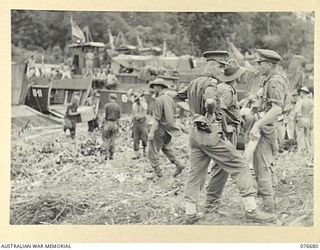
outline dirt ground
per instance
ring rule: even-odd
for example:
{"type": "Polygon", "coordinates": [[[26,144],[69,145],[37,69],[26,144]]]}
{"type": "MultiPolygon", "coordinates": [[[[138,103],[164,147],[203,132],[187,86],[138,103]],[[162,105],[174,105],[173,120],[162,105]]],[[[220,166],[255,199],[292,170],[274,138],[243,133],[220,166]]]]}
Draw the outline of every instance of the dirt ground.
{"type": "MultiPolygon", "coordinates": [[[[11,182],[11,209],[10,220],[11,224],[85,224],[89,225],[106,224],[184,224],[184,201],[183,196],[188,168],[188,135],[184,134],[173,141],[177,155],[186,166],[184,172],[176,178],[171,177],[176,169],[163,155],[161,160],[164,177],[160,179],[154,177],[147,158],[143,157],[138,160],[132,160],[133,154],[133,143],[128,125],[125,122],[117,140],[117,152],[113,161],[106,163],[101,146],[102,142],[100,132],[88,133],[86,124],[78,124],[76,139],[72,141],[68,134],[63,133],[62,129],[49,134],[45,131],[41,136],[20,136],[12,135],[11,182]]],[[[314,200],[313,193],[313,166],[311,156],[307,156],[285,152],[277,156],[275,164],[275,186],[276,194],[277,226],[313,226],[313,219],[314,200]]],[[[230,180],[226,186],[222,199],[221,207],[218,213],[206,214],[197,224],[218,225],[251,225],[246,222],[243,209],[240,204],[238,190],[230,180]]],[[[198,209],[202,212],[206,192],[202,191],[198,209]]]]}

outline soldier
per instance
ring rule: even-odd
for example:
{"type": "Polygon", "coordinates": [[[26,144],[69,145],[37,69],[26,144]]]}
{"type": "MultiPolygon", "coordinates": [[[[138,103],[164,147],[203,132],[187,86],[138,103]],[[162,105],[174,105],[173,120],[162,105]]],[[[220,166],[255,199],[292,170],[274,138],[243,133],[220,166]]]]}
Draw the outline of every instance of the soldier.
{"type": "Polygon", "coordinates": [[[68,104],[66,112],[64,118],[64,125],[63,129],[65,133],[66,132],[68,128],[69,129],[71,137],[71,139],[74,139],[76,134],[76,115],[78,115],[77,109],[78,111],[78,106],[80,98],[80,97],[76,95],[72,97],[71,103],[68,104]]]}
{"type": "Polygon", "coordinates": [[[106,83],[107,75],[106,71],[107,73],[107,69],[105,68],[100,68],[98,73],[96,77],[97,82],[97,86],[99,89],[104,88],[104,87],[106,83]]]}
{"type": "Polygon", "coordinates": [[[182,163],[178,160],[172,148],[171,141],[172,136],[175,136],[181,132],[175,125],[174,110],[174,104],[173,100],[170,96],[165,94],[164,90],[168,87],[165,81],[161,78],[157,78],[150,84],[150,88],[154,90],[156,97],[153,110],[153,122],[148,136],[149,140],[149,158],[151,166],[154,170],[157,176],[157,177],[161,178],[163,176],[162,171],[159,166],[159,155],[160,149],[172,163],[176,165],[176,170],[173,176],[175,177],[179,175],[183,171],[184,167],[182,163]]]}
{"type": "Polygon", "coordinates": [[[218,166],[230,174],[234,180],[240,192],[242,204],[244,205],[246,212],[246,218],[260,222],[264,222],[274,220],[274,216],[258,211],[254,196],[256,192],[253,186],[253,182],[248,165],[236,150],[235,146],[221,138],[221,126],[218,122],[216,116],[219,116],[219,100],[217,88],[218,79],[222,76],[224,69],[227,64],[226,59],[229,53],[225,51],[209,51],[202,54],[207,61],[204,74],[191,82],[183,91],[179,92],[175,98],[177,100],[183,100],[188,99],[190,110],[193,115],[193,125],[190,136],[191,158],[190,167],[185,191],[186,207],[186,224],[195,224],[199,219],[196,212],[196,204],[198,200],[200,192],[205,182],[209,163],[212,158],[218,166]]]}
{"type": "Polygon", "coordinates": [[[237,137],[238,133],[237,132],[239,128],[240,122],[240,116],[238,103],[237,98],[237,93],[235,89],[236,84],[236,80],[246,71],[246,69],[235,64],[233,64],[226,68],[223,75],[221,79],[222,83],[218,85],[218,94],[220,98],[220,106],[226,119],[226,125],[224,129],[224,132],[227,138],[233,145],[237,145],[237,137]]]}
{"type": "Polygon", "coordinates": [[[94,91],[92,91],[90,97],[86,100],[85,104],[86,106],[90,106],[92,107],[94,112],[94,116],[93,120],[89,121],[88,122],[88,130],[89,132],[93,132],[95,128],[99,127],[98,122],[98,114],[100,99],[99,100],[100,95],[98,91],[96,90],[94,91]]]}
{"type": "Polygon", "coordinates": [[[296,128],[298,148],[300,152],[304,153],[308,153],[310,149],[311,144],[310,131],[313,127],[313,101],[309,97],[310,92],[307,87],[303,87],[298,90],[300,97],[300,98],[296,105],[295,111],[296,115],[296,128]]]}
{"type": "Polygon", "coordinates": [[[85,55],[85,62],[86,66],[85,73],[83,77],[87,77],[89,74],[89,76],[91,75],[92,77],[93,73],[93,68],[94,54],[92,49],[90,48],[86,54],[85,55]]]}
{"type": "MultiPolygon", "coordinates": [[[[237,95],[235,88],[236,83],[236,79],[240,77],[246,70],[245,68],[237,66],[234,62],[224,70],[224,75],[219,79],[223,82],[218,85],[218,95],[220,99],[220,107],[224,117],[226,121],[223,123],[222,128],[227,140],[228,140],[236,147],[237,143],[237,139],[240,123],[240,114],[238,106],[237,95]]],[[[229,173],[223,169],[217,166],[211,172],[208,184],[206,189],[207,197],[206,212],[214,211],[218,209],[220,199],[225,185],[229,177],[229,173]]]]}
{"type": "Polygon", "coordinates": [[[116,94],[112,93],[111,93],[109,97],[110,98],[110,102],[105,104],[104,109],[105,113],[105,117],[103,121],[103,128],[102,137],[104,148],[106,152],[105,160],[112,160],[115,152],[115,143],[116,137],[118,133],[120,124],[120,120],[121,110],[120,106],[116,103],[117,98],[116,94]]]}
{"type": "Polygon", "coordinates": [[[148,107],[147,103],[145,101],[141,101],[143,94],[136,94],[134,97],[132,108],[132,118],[133,126],[132,130],[134,142],[134,149],[135,155],[132,159],[139,159],[140,157],[139,148],[140,140],[142,141],[143,149],[143,154],[145,157],[147,143],[148,139],[147,115],[147,111],[148,107]]]}
{"type": "Polygon", "coordinates": [[[71,75],[71,69],[68,63],[68,60],[66,59],[65,58],[63,63],[61,63],[59,70],[59,71],[61,75],[61,79],[65,79],[66,78],[70,79],[72,78],[71,75]]]}
{"type": "Polygon", "coordinates": [[[258,49],[257,52],[259,57],[256,61],[258,64],[258,69],[265,78],[263,85],[261,94],[259,97],[259,110],[265,112],[262,118],[256,121],[250,132],[250,138],[254,140],[259,140],[253,155],[253,162],[258,190],[258,195],[262,197],[264,210],[271,213],[274,213],[275,207],[274,193],[272,180],[273,178],[273,171],[272,167],[274,159],[274,153],[278,151],[279,147],[277,139],[276,125],[275,124],[278,118],[286,108],[288,99],[288,87],[287,78],[277,71],[277,65],[282,58],[278,53],[272,50],[258,49]]]}
{"type": "Polygon", "coordinates": [[[298,91],[294,89],[291,95],[291,108],[287,116],[286,117],[286,130],[288,137],[288,139],[292,139],[296,140],[296,105],[299,99],[298,91]]]}
{"type": "Polygon", "coordinates": [[[106,88],[109,89],[117,89],[117,87],[119,84],[120,83],[113,70],[109,70],[109,74],[107,75],[106,82],[106,88]]]}
{"type": "Polygon", "coordinates": [[[27,72],[26,70],[27,77],[28,79],[32,77],[35,73],[35,65],[36,61],[34,57],[34,55],[30,55],[32,56],[27,60],[27,72]]]}

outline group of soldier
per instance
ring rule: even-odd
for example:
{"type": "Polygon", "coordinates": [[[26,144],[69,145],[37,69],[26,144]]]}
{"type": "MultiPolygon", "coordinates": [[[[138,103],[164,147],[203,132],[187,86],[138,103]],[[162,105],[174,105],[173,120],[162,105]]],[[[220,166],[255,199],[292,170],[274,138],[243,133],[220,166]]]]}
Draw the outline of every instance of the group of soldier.
{"type": "MultiPolygon", "coordinates": [[[[289,134],[290,122],[282,122],[293,116],[294,129],[299,148],[306,153],[310,148],[310,130],[313,122],[310,117],[312,116],[313,106],[309,91],[305,86],[299,89],[300,99],[295,102],[289,93],[287,76],[277,70],[277,65],[282,59],[278,53],[272,50],[258,49],[256,62],[259,70],[264,79],[257,94],[241,104],[242,108],[240,109],[235,88],[238,78],[247,70],[231,59],[228,51],[208,51],[202,54],[206,59],[206,66],[202,75],[194,80],[173,96],[166,93],[168,86],[167,82],[162,78],[157,78],[151,82],[149,86],[153,91],[155,100],[152,105],[152,124],[149,130],[147,120],[147,113],[148,107],[142,94],[133,94],[132,117],[132,129],[134,144],[134,159],[140,159],[140,141],[142,141],[143,155],[147,156],[146,148],[148,144],[148,159],[157,179],[163,177],[159,155],[161,150],[175,167],[174,177],[178,176],[185,169],[185,165],[179,160],[172,146],[172,138],[180,135],[181,131],[175,122],[175,103],[187,101],[192,121],[189,134],[190,160],[185,189],[185,202],[186,224],[195,224],[201,217],[197,208],[200,193],[208,179],[206,189],[206,213],[213,213],[218,211],[224,188],[230,176],[238,188],[241,202],[245,210],[245,216],[248,220],[263,223],[275,221],[276,217],[275,196],[273,178],[274,171],[273,166],[275,156],[284,137],[282,132],[285,127],[285,134],[289,134]],[[246,149],[242,155],[236,148],[237,140],[240,130],[246,135],[246,149]],[[256,200],[257,196],[262,198],[262,207],[258,208],[256,200]],[[255,179],[253,179],[250,167],[253,163],[255,179]]],[[[116,102],[117,98],[116,94],[110,94],[110,101],[104,107],[104,115],[102,129],[103,144],[106,151],[105,160],[112,160],[115,152],[115,141],[119,130],[121,111],[120,107],[116,102]]],[[[98,105],[99,93],[95,92],[87,105],[98,105]]],[[[88,130],[92,132],[96,125],[91,122],[88,130]]],[[[71,104],[69,110],[73,110],[71,104]]]]}
{"type": "Polygon", "coordinates": [[[35,55],[31,55],[29,59],[26,61],[27,65],[26,73],[27,79],[31,79],[33,77],[42,77],[50,79],[71,79],[72,77],[72,71],[73,67],[69,65],[71,64],[69,59],[64,59],[62,63],[57,68],[53,68],[48,71],[44,66],[44,55],[42,56],[41,61],[42,61],[41,66],[36,67],[36,60],[34,56],[35,55]]]}
{"type": "MultiPolygon", "coordinates": [[[[28,79],[31,79],[33,77],[43,77],[51,79],[72,79],[72,71],[76,68],[69,59],[65,58],[59,67],[50,69],[50,71],[47,71],[44,66],[44,56],[42,56],[42,63],[40,67],[36,67],[36,60],[33,54],[27,61],[27,65],[26,74],[28,79]]],[[[83,77],[92,77],[93,83],[93,88],[98,89],[105,88],[110,90],[118,88],[119,81],[114,73],[112,69],[109,69],[110,65],[99,68],[93,68],[93,52],[89,51],[86,55],[86,65],[84,75],[83,77]]]]}

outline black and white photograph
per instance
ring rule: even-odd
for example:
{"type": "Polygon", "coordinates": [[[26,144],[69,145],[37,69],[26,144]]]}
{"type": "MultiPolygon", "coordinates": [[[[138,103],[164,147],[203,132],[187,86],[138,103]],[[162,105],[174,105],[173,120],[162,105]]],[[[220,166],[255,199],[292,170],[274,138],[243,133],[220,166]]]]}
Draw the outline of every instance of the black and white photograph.
{"type": "Polygon", "coordinates": [[[314,92],[315,12],[309,11],[204,12],[156,11],[91,11],[11,9],[11,112],[10,225],[182,225],[284,227],[303,227],[310,228],[314,226],[314,92]]]}

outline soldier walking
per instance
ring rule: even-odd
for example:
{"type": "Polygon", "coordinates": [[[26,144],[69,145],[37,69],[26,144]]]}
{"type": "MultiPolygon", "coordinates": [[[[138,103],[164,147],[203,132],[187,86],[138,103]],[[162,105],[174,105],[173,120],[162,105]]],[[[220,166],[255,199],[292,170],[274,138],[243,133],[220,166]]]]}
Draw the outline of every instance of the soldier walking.
{"type": "Polygon", "coordinates": [[[254,196],[256,192],[253,186],[253,182],[248,165],[236,150],[235,146],[221,138],[221,126],[217,120],[219,113],[219,100],[217,86],[218,80],[222,75],[227,64],[226,59],[228,56],[228,52],[222,51],[208,51],[203,54],[207,61],[204,74],[191,82],[188,86],[175,97],[176,100],[183,100],[188,99],[190,110],[193,115],[193,125],[190,136],[191,158],[185,192],[186,206],[186,224],[195,224],[199,219],[196,208],[200,192],[205,182],[209,164],[212,158],[219,167],[229,173],[235,182],[240,192],[241,199],[246,211],[246,218],[260,222],[264,222],[274,220],[274,216],[262,212],[258,210],[254,196]]]}
{"type": "Polygon", "coordinates": [[[150,88],[154,90],[156,97],[153,110],[153,123],[148,136],[149,140],[149,158],[151,166],[154,170],[157,176],[157,177],[161,178],[163,176],[162,171],[160,168],[159,157],[160,149],[172,163],[176,165],[176,170],[173,176],[175,177],[179,175],[183,171],[184,167],[182,163],[178,160],[175,153],[172,148],[171,142],[172,136],[175,136],[181,132],[175,125],[174,110],[174,103],[172,97],[166,95],[164,90],[168,87],[165,81],[161,78],[157,78],[150,84],[150,88]]]}
{"type": "Polygon", "coordinates": [[[68,104],[66,112],[64,118],[64,125],[63,129],[65,133],[69,128],[70,134],[72,139],[74,139],[76,134],[76,117],[79,113],[77,112],[80,99],[81,98],[77,95],[76,95],[72,97],[71,103],[68,104]]]}
{"type": "Polygon", "coordinates": [[[142,141],[143,149],[143,156],[145,156],[146,152],[146,148],[148,139],[148,135],[147,116],[147,112],[148,106],[146,102],[142,101],[141,100],[141,99],[143,95],[141,94],[136,94],[134,97],[132,108],[132,120],[133,126],[132,130],[134,143],[134,149],[135,155],[132,159],[139,159],[140,157],[139,147],[140,141],[142,141]]]}
{"type": "Polygon", "coordinates": [[[105,104],[104,109],[105,113],[105,117],[103,121],[103,130],[102,134],[103,146],[106,152],[105,160],[112,160],[116,149],[116,145],[115,143],[117,134],[118,134],[120,122],[121,109],[120,107],[116,102],[117,98],[116,94],[112,93],[111,93],[109,97],[110,98],[110,102],[105,104]]]}

